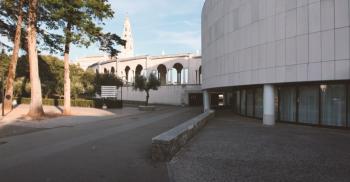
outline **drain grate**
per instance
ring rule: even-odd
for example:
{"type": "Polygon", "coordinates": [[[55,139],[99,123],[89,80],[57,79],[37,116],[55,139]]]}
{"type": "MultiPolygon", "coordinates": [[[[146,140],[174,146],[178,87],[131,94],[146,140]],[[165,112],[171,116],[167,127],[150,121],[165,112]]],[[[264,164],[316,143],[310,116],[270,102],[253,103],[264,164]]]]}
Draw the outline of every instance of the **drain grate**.
{"type": "Polygon", "coordinates": [[[0,141],[0,145],[2,145],[7,143],[9,142],[4,141],[0,141]]]}

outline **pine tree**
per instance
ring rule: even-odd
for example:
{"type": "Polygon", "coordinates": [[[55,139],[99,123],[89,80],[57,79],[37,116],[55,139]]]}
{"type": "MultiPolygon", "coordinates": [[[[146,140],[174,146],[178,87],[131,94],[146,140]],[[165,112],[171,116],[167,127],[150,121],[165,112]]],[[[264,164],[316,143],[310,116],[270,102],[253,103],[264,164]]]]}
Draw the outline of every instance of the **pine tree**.
{"type": "MultiPolygon", "coordinates": [[[[27,33],[24,28],[23,24],[28,24],[28,8],[29,4],[28,0],[2,0],[0,3],[0,34],[8,38],[13,44],[11,62],[10,61],[6,82],[5,103],[4,101],[5,110],[8,111],[12,109],[12,105],[14,85],[14,80],[16,76],[16,71],[19,51],[22,49],[28,53],[27,33]]],[[[56,44],[63,36],[53,33],[49,33],[43,29],[40,29],[40,23],[43,23],[49,26],[51,25],[49,16],[45,16],[49,13],[45,9],[38,6],[37,9],[43,16],[39,16],[37,15],[36,19],[37,25],[36,29],[38,38],[40,43],[39,45],[41,49],[50,51],[51,52],[56,52],[62,50],[62,48],[56,44]]],[[[9,50],[10,46],[6,45],[9,50]]]]}
{"type": "MultiPolygon", "coordinates": [[[[17,18],[15,34],[13,42],[13,51],[11,59],[9,66],[7,79],[6,82],[6,88],[4,104],[5,111],[7,112],[12,109],[13,88],[14,81],[16,72],[16,69],[19,51],[20,49],[21,37],[23,20],[24,12],[23,13],[24,0],[19,0],[18,4],[16,8],[17,18]]],[[[6,1],[3,1],[3,5],[6,6],[6,1]]]]}
{"type": "Polygon", "coordinates": [[[38,62],[37,45],[37,18],[38,4],[38,0],[29,0],[28,22],[27,29],[28,52],[29,61],[30,67],[30,73],[31,95],[31,102],[29,111],[28,115],[33,118],[36,118],[41,117],[44,115],[44,111],[42,105],[42,99],[41,84],[39,76],[38,62]]]}
{"type": "Polygon", "coordinates": [[[114,13],[112,10],[110,5],[107,0],[63,0],[59,1],[55,0],[45,0],[47,7],[50,12],[52,20],[57,26],[64,30],[64,63],[65,67],[64,80],[64,114],[67,115],[71,114],[71,106],[70,102],[71,96],[69,62],[70,48],[72,44],[82,45],[87,47],[97,41],[101,41],[101,49],[110,52],[112,56],[118,52],[113,46],[113,41],[117,44],[121,44],[124,42],[117,35],[108,33],[106,34],[102,33],[102,28],[98,24],[103,24],[102,21],[108,18],[112,18],[114,13]]]}

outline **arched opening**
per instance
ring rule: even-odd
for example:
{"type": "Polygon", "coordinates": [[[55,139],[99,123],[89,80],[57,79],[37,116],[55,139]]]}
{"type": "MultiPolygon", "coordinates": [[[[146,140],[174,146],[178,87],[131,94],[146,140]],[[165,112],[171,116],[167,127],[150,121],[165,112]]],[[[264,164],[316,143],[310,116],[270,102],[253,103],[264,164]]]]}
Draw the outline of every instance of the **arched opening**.
{"type": "Polygon", "coordinates": [[[113,66],[111,69],[111,73],[114,74],[115,74],[115,68],[113,66]]]}
{"type": "Polygon", "coordinates": [[[125,68],[125,76],[126,82],[129,82],[129,74],[130,68],[131,67],[127,66],[125,68]]]}
{"type": "Polygon", "coordinates": [[[182,76],[181,78],[182,75],[181,74],[183,69],[183,65],[179,63],[176,63],[173,67],[175,70],[176,68],[177,75],[176,84],[181,84],[181,80],[182,76]]]}
{"type": "Polygon", "coordinates": [[[105,67],[104,70],[104,74],[108,74],[108,71],[105,67]]]}
{"type": "Polygon", "coordinates": [[[165,65],[162,64],[157,67],[158,74],[158,78],[161,84],[161,86],[167,85],[166,84],[166,79],[167,69],[165,65]]]}
{"type": "Polygon", "coordinates": [[[198,83],[201,84],[202,82],[202,68],[200,65],[199,70],[199,78],[198,83]]]}
{"type": "Polygon", "coordinates": [[[141,65],[137,65],[135,72],[135,76],[140,76],[142,72],[143,68],[141,65]]]}

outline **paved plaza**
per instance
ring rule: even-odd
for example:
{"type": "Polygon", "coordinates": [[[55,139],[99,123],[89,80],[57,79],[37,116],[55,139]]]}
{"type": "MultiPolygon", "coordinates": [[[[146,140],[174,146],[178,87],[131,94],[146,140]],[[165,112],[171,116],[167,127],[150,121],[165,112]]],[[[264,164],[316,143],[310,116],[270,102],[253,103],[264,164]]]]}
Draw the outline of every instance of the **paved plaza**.
{"type": "Polygon", "coordinates": [[[256,181],[325,181],[350,181],[350,134],[349,130],[334,129],[284,124],[278,124],[273,127],[263,127],[260,120],[249,119],[235,116],[229,112],[218,112],[216,118],[211,120],[207,126],[168,164],[170,175],[173,181],[180,182],[194,181],[200,182],[211,181],[209,182],[256,181]]]}

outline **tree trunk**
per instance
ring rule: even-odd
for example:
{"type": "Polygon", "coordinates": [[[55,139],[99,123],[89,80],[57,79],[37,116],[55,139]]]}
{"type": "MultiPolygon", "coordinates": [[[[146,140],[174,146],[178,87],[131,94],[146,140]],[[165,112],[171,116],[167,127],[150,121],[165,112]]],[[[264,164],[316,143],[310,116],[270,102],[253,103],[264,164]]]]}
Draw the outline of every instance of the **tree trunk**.
{"type": "Polygon", "coordinates": [[[150,95],[149,97],[149,91],[146,91],[146,99],[145,106],[148,106],[149,99],[150,95]]]}
{"type": "Polygon", "coordinates": [[[70,72],[69,55],[70,51],[71,33],[71,24],[69,23],[67,24],[66,33],[65,49],[64,56],[64,107],[63,114],[66,115],[71,115],[71,91],[70,72]]]}
{"type": "Polygon", "coordinates": [[[6,113],[12,109],[13,91],[13,89],[14,85],[13,85],[15,77],[19,50],[20,48],[21,31],[22,27],[23,17],[23,6],[24,0],[20,0],[18,7],[18,13],[19,11],[17,22],[15,35],[14,42],[14,47],[12,57],[9,66],[8,74],[6,82],[6,90],[4,104],[5,111],[6,113]]]}
{"type": "Polygon", "coordinates": [[[35,118],[41,117],[45,114],[44,113],[42,105],[42,99],[41,84],[39,74],[38,61],[38,57],[36,43],[37,30],[36,29],[37,16],[38,0],[29,0],[29,10],[28,19],[27,34],[28,48],[29,62],[30,72],[31,94],[31,102],[29,111],[28,116],[35,118]]]}

